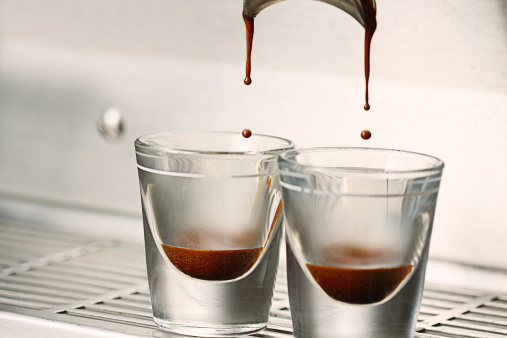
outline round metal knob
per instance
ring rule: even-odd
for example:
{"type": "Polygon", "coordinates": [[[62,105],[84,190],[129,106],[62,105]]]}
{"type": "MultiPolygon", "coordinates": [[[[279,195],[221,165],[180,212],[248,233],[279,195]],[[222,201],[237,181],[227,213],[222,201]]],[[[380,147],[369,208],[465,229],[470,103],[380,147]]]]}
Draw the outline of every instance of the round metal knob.
{"type": "Polygon", "coordinates": [[[102,136],[108,140],[116,140],[120,138],[123,134],[124,130],[124,125],[123,118],[121,112],[117,108],[111,107],[104,111],[101,116],[97,124],[97,127],[102,136]]]}

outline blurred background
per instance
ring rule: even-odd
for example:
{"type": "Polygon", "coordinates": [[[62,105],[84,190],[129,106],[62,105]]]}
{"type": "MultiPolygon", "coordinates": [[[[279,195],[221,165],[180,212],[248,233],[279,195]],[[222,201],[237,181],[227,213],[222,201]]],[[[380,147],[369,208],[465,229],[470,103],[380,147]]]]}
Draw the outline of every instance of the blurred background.
{"type": "Polygon", "coordinates": [[[89,215],[96,213],[124,219],[118,228],[107,222],[98,225],[84,216],[72,224],[83,231],[118,231],[142,242],[141,208],[133,143],[139,135],[161,131],[184,130],[222,130],[239,131],[249,127],[254,133],[273,134],[293,140],[297,146],[349,146],[386,147],[427,153],[439,157],[446,163],[436,214],[430,257],[507,270],[507,173],[507,0],[472,1],[468,0],[422,1],[377,0],[378,27],[371,46],[370,111],[364,111],[364,30],[353,18],[331,6],[317,1],[290,0],[264,10],[256,19],[252,59],[252,85],[244,86],[246,44],[241,1],[173,0],[0,0],[0,214],[6,217],[26,218],[41,223],[55,222],[56,216],[43,212],[45,206],[89,215]],[[365,142],[359,135],[364,128],[372,131],[372,138],[365,142]],[[111,122],[111,138],[99,127],[111,122]],[[120,135],[113,134],[119,120],[122,126],[120,135]]]}

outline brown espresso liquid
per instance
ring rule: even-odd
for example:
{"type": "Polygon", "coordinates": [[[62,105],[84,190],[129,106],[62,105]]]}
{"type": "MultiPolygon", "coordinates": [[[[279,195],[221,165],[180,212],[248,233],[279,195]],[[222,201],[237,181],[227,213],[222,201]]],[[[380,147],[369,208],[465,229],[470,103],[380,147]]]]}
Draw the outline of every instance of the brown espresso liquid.
{"type": "Polygon", "coordinates": [[[413,265],[409,265],[381,268],[368,268],[367,265],[382,265],[383,262],[392,260],[395,253],[386,249],[370,249],[349,245],[331,245],[323,250],[321,254],[325,265],[320,265],[308,263],[306,265],[311,275],[328,296],[336,300],[353,304],[368,304],[380,302],[391,294],[410,273],[413,269],[413,265]],[[338,267],[332,265],[343,265],[338,267]]]}
{"type": "Polygon", "coordinates": [[[233,235],[210,231],[206,229],[194,229],[185,231],[175,237],[173,245],[162,244],[165,253],[170,262],[180,271],[191,277],[204,280],[213,280],[217,281],[234,279],[243,275],[251,269],[256,262],[262,252],[263,247],[255,247],[256,237],[249,232],[233,235]]]}
{"type": "Polygon", "coordinates": [[[316,265],[307,263],[307,267],[314,279],[329,296],[336,300],[348,303],[357,304],[368,304],[380,302],[391,294],[413,269],[412,265],[389,268],[373,269],[360,269],[342,268],[316,265]]]}
{"type": "Polygon", "coordinates": [[[257,260],[261,253],[263,248],[244,249],[234,250],[204,250],[183,248],[162,244],[164,251],[171,263],[180,271],[191,277],[204,280],[228,280],[237,278],[243,275],[250,270],[257,260]]]}

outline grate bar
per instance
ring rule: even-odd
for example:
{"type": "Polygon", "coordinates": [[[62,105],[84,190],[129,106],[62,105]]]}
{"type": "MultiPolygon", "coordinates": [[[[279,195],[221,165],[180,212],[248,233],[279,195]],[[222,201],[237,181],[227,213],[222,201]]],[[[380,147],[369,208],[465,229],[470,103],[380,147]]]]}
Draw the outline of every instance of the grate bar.
{"type": "Polygon", "coordinates": [[[118,302],[122,302],[128,305],[128,304],[132,304],[129,306],[138,307],[149,307],[151,311],[151,301],[148,295],[147,299],[134,299],[128,296],[123,296],[122,298],[121,296],[121,301],[116,299],[113,299],[113,301],[118,302]]]}
{"type": "Polygon", "coordinates": [[[420,311],[418,315],[418,322],[422,322],[431,317],[435,315],[434,314],[430,314],[426,313],[420,311]]]}
{"type": "Polygon", "coordinates": [[[142,303],[146,303],[151,304],[151,300],[144,295],[137,293],[123,297],[126,299],[127,299],[140,302],[142,303]]]}
{"type": "Polygon", "coordinates": [[[99,312],[113,313],[121,315],[126,315],[134,317],[142,318],[151,320],[152,316],[151,308],[147,311],[143,311],[135,310],[129,308],[121,307],[114,306],[101,302],[86,307],[87,310],[99,312]]]}
{"type": "Polygon", "coordinates": [[[482,315],[494,316],[507,319],[507,311],[504,309],[502,309],[490,308],[486,306],[481,306],[470,311],[470,313],[474,313],[482,315]]]}
{"type": "Polygon", "coordinates": [[[447,334],[443,337],[468,338],[498,338],[502,337],[505,338],[505,334],[492,332],[471,330],[467,328],[459,327],[448,325],[441,324],[434,328],[426,330],[428,333],[437,334],[447,334]]]}
{"type": "Polygon", "coordinates": [[[49,280],[70,282],[86,286],[92,286],[100,288],[104,291],[116,289],[123,286],[128,285],[128,283],[113,282],[97,279],[90,277],[84,277],[76,276],[69,274],[57,274],[41,269],[39,270],[30,270],[24,273],[25,276],[49,280]]]}
{"type": "Polygon", "coordinates": [[[18,234],[11,232],[2,232],[2,238],[1,242],[10,243],[24,247],[25,247],[29,250],[36,247],[41,247],[61,249],[67,249],[72,248],[81,243],[73,240],[62,241],[58,239],[50,238],[46,238],[42,237],[37,234],[33,234],[29,236],[22,234],[18,234]]]}
{"type": "Polygon", "coordinates": [[[83,260],[81,257],[70,261],[61,262],[61,266],[68,267],[74,269],[79,269],[93,271],[101,272],[105,272],[111,274],[124,276],[141,278],[145,279],[147,275],[145,269],[133,269],[130,267],[120,267],[113,265],[108,266],[106,265],[97,265],[97,262],[83,260]]]}
{"type": "Polygon", "coordinates": [[[19,299],[5,298],[0,296],[0,304],[10,305],[24,308],[39,309],[46,309],[50,307],[50,306],[37,303],[29,301],[27,301],[19,299]]]}
{"type": "Polygon", "coordinates": [[[495,296],[491,294],[487,293],[481,297],[476,298],[472,301],[455,307],[448,310],[436,316],[429,318],[421,324],[425,327],[436,325],[442,323],[448,319],[461,315],[461,314],[469,311],[474,308],[481,306],[484,302],[491,301],[495,296]]]}
{"type": "Polygon", "coordinates": [[[121,272],[125,274],[127,270],[132,274],[142,277],[144,280],[146,277],[146,266],[144,261],[141,263],[136,263],[134,257],[124,257],[125,260],[130,261],[130,265],[129,263],[118,262],[113,258],[107,256],[107,250],[101,256],[102,260],[98,262],[94,259],[92,259],[88,256],[77,257],[79,259],[74,259],[66,262],[76,262],[80,264],[85,263],[82,265],[92,265],[105,267],[109,268],[110,267],[113,269],[108,271],[117,271],[121,272]]]}
{"type": "Polygon", "coordinates": [[[423,293],[423,297],[426,299],[437,299],[446,301],[457,304],[464,303],[466,303],[472,300],[478,296],[465,295],[461,294],[455,294],[457,293],[452,294],[447,292],[438,291],[434,290],[425,290],[423,293]]]}
{"type": "Polygon", "coordinates": [[[64,307],[56,307],[51,309],[52,312],[59,313],[64,313],[66,310],[80,308],[84,306],[95,304],[106,301],[112,299],[118,298],[122,298],[126,295],[132,294],[137,290],[141,288],[146,288],[146,282],[136,285],[132,285],[123,289],[118,289],[110,291],[106,293],[101,294],[96,297],[90,298],[85,301],[79,301],[69,304],[64,307]]]}
{"type": "Polygon", "coordinates": [[[76,300],[81,299],[85,299],[87,296],[79,292],[69,292],[56,289],[33,286],[26,285],[20,284],[6,283],[0,280],[0,289],[16,291],[33,294],[50,295],[57,297],[64,297],[68,299],[72,299],[76,300]]]}
{"type": "Polygon", "coordinates": [[[507,327],[504,325],[490,325],[493,324],[489,321],[483,321],[479,322],[472,320],[465,319],[461,319],[463,316],[459,316],[443,322],[442,325],[452,326],[454,327],[465,328],[481,332],[486,332],[497,333],[507,335],[507,327]]]}
{"type": "Polygon", "coordinates": [[[46,305],[51,305],[64,304],[69,302],[69,299],[65,299],[60,297],[40,295],[36,294],[29,294],[22,292],[6,290],[0,290],[0,297],[5,298],[17,299],[22,300],[31,301],[35,302],[36,301],[46,305]]]}
{"type": "Polygon", "coordinates": [[[421,304],[420,308],[420,312],[433,316],[438,315],[446,311],[448,311],[448,308],[445,308],[430,306],[423,304],[421,304]]]}
{"type": "Polygon", "coordinates": [[[123,284],[127,285],[130,284],[139,283],[143,279],[123,275],[121,276],[114,274],[101,271],[92,270],[62,266],[49,265],[43,268],[45,272],[49,272],[56,275],[65,275],[72,276],[78,278],[90,279],[104,281],[108,283],[112,283],[123,284]]]}
{"type": "Polygon", "coordinates": [[[29,286],[41,286],[52,287],[64,290],[65,291],[75,291],[87,294],[94,295],[100,294],[104,292],[104,289],[87,285],[83,285],[64,281],[56,280],[43,279],[37,278],[30,276],[10,275],[6,277],[0,277],[0,281],[15,283],[18,283],[29,286]]]}
{"type": "Polygon", "coordinates": [[[462,319],[470,321],[474,321],[480,323],[497,326],[507,330],[507,317],[503,317],[487,315],[482,314],[478,313],[475,310],[464,314],[460,316],[455,317],[455,318],[460,319],[462,319]]]}
{"type": "Polygon", "coordinates": [[[483,296],[484,292],[477,290],[465,289],[452,286],[448,285],[434,284],[431,285],[426,287],[423,293],[427,291],[440,292],[445,294],[467,296],[471,298],[475,298],[483,296]]]}
{"type": "Polygon", "coordinates": [[[123,298],[119,299],[113,299],[109,301],[104,301],[104,304],[111,304],[115,306],[121,307],[129,309],[149,311],[151,313],[152,310],[151,303],[147,304],[137,302],[133,302],[126,300],[123,298]]]}
{"type": "Polygon", "coordinates": [[[5,232],[22,233],[30,237],[36,236],[39,237],[45,237],[61,239],[63,241],[86,242],[90,240],[90,238],[85,236],[76,236],[76,232],[70,232],[50,226],[39,224],[23,222],[20,222],[12,220],[0,219],[0,231],[5,232]]]}
{"type": "Polygon", "coordinates": [[[91,311],[86,308],[80,308],[76,309],[65,310],[65,314],[73,316],[86,317],[86,318],[102,320],[110,321],[119,323],[124,324],[138,325],[148,327],[156,328],[157,326],[152,319],[142,319],[126,316],[122,314],[114,314],[103,312],[99,312],[91,311]]]}
{"type": "Polygon", "coordinates": [[[494,299],[490,302],[485,302],[484,305],[485,306],[507,311],[507,304],[499,301],[496,299],[494,299]]]}
{"type": "Polygon", "coordinates": [[[47,248],[41,247],[30,248],[30,252],[25,250],[20,251],[20,245],[13,244],[12,242],[0,242],[0,255],[4,258],[13,258],[17,260],[21,259],[25,262],[32,259],[40,257],[42,255],[46,255],[54,253],[54,249],[52,250],[47,248]]]}
{"type": "Polygon", "coordinates": [[[47,265],[53,263],[71,259],[71,258],[80,256],[105,249],[114,245],[114,243],[110,241],[99,241],[86,246],[78,247],[74,249],[61,252],[55,254],[50,256],[46,256],[20,265],[2,270],[1,275],[19,274],[28,270],[33,269],[47,265]]]}
{"type": "Polygon", "coordinates": [[[421,306],[424,305],[424,306],[429,307],[440,310],[440,312],[453,309],[457,304],[453,302],[449,302],[445,300],[433,299],[429,299],[423,298],[421,302],[421,306]]]}
{"type": "Polygon", "coordinates": [[[6,258],[2,257],[1,259],[0,257],[0,264],[6,267],[1,270],[3,270],[12,267],[13,265],[17,265],[21,263],[19,260],[14,259],[10,258],[6,258]]]}

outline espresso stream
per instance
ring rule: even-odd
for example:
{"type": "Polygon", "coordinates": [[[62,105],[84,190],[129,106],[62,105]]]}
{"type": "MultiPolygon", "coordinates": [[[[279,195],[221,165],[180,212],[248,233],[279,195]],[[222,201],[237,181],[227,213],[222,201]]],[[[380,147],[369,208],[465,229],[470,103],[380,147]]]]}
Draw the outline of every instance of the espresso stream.
{"type": "Polygon", "coordinates": [[[246,75],[244,81],[245,85],[250,85],[252,81],[251,78],[251,55],[253,39],[254,29],[254,19],[248,18],[244,13],[242,14],[245,25],[246,30],[247,48],[246,71],[246,75]]]}

